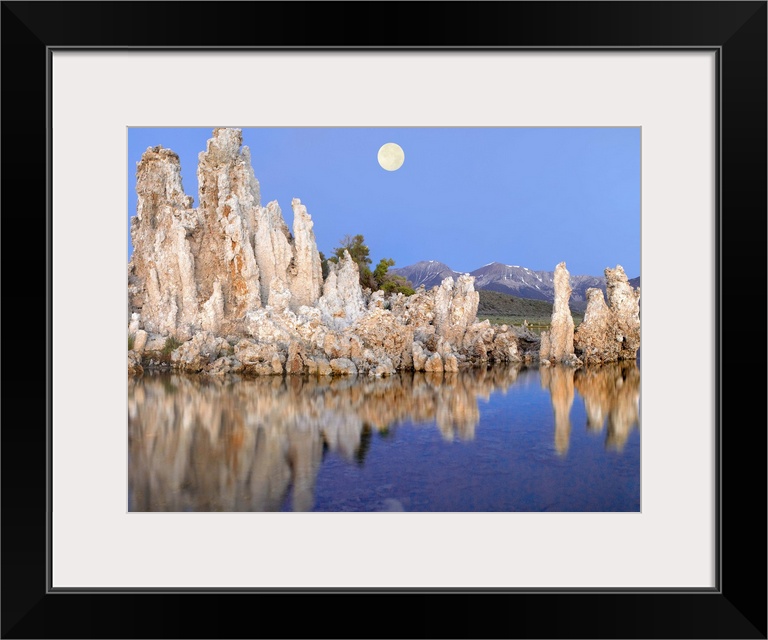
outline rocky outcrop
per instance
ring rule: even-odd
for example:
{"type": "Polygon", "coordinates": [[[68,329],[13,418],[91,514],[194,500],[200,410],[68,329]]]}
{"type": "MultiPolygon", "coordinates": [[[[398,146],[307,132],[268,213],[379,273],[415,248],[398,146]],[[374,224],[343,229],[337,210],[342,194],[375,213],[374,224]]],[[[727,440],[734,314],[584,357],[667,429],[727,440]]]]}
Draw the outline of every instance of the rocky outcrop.
{"type": "Polygon", "coordinates": [[[242,139],[241,131],[236,129],[215,129],[205,151],[199,154],[198,175],[199,190],[198,227],[192,235],[193,253],[195,257],[194,274],[199,304],[208,306],[205,310],[207,331],[225,334],[241,331],[244,317],[247,311],[261,305],[259,271],[252,245],[256,224],[256,212],[260,204],[259,186],[254,176],[247,147],[241,151],[242,139]]]}
{"type": "Polygon", "coordinates": [[[551,364],[550,362],[551,348],[550,335],[549,331],[542,331],[540,341],[540,346],[539,355],[541,363],[547,365],[551,364]]]}
{"type": "Polygon", "coordinates": [[[227,341],[207,331],[200,331],[190,340],[186,342],[171,353],[171,362],[181,369],[192,372],[201,372],[220,357],[225,356],[233,351],[227,341]]]}
{"type": "Polygon", "coordinates": [[[363,351],[363,358],[369,361],[370,365],[380,363],[393,373],[395,370],[412,368],[412,358],[413,328],[405,324],[390,312],[384,309],[373,307],[353,327],[354,335],[358,337],[362,343],[363,351]]]}
{"type": "Polygon", "coordinates": [[[132,224],[133,256],[129,266],[129,334],[134,350],[132,361],[136,366],[161,364],[178,370],[218,375],[229,373],[268,375],[299,374],[320,376],[358,374],[380,377],[411,369],[441,373],[497,362],[531,361],[534,345],[516,328],[475,321],[479,299],[472,275],[451,276],[429,291],[421,288],[412,296],[362,290],[357,265],[346,251],[324,281],[311,217],[299,199],[292,199],[293,227],[290,232],[277,201],[261,206],[260,187],[251,167],[250,156],[239,129],[218,128],[198,157],[199,207],[193,208],[193,199],[184,194],[178,155],[161,147],[147,149],[137,167],[138,209],[132,224]]]}
{"type": "Polygon", "coordinates": [[[318,302],[322,288],[322,269],[313,229],[313,223],[305,207],[297,198],[292,201],[294,216],[293,235],[289,230],[277,201],[272,201],[265,207],[259,207],[256,213],[256,230],[253,237],[254,254],[260,273],[260,294],[262,304],[290,308],[296,312],[302,305],[313,306],[318,302]],[[279,297],[274,296],[279,291],[279,297]]]}
{"type": "Polygon", "coordinates": [[[350,326],[362,317],[366,309],[365,301],[359,279],[359,269],[346,249],[338,263],[329,262],[329,272],[323,287],[323,294],[317,303],[322,315],[323,322],[332,329],[343,329],[350,326]]]}
{"type": "Polygon", "coordinates": [[[593,364],[603,362],[612,362],[618,360],[620,348],[619,334],[615,325],[614,315],[606,304],[602,290],[593,288],[587,291],[587,306],[583,322],[579,326],[574,338],[574,343],[584,364],[593,364]]]}
{"type": "Polygon", "coordinates": [[[199,208],[192,208],[193,199],[183,193],[179,157],[172,151],[158,147],[147,149],[137,167],[138,206],[131,230],[134,252],[129,268],[129,311],[139,314],[142,329],[185,342],[202,330],[221,335],[246,334],[247,313],[269,304],[296,311],[303,305],[316,305],[322,289],[322,271],[311,219],[304,205],[296,198],[292,203],[294,214],[293,235],[289,232],[276,201],[260,207],[260,188],[252,170],[249,149],[242,146],[242,135],[239,129],[215,129],[205,151],[199,154],[199,208]]]}
{"type": "Polygon", "coordinates": [[[293,262],[289,269],[293,308],[297,309],[301,305],[313,306],[317,303],[322,291],[323,285],[321,262],[313,230],[313,222],[305,207],[298,198],[293,198],[292,205],[294,216],[294,225],[293,262]]]}
{"type": "Polygon", "coordinates": [[[254,213],[259,203],[258,183],[253,175],[247,148],[240,152],[241,135],[238,129],[217,129],[199,158],[198,178],[200,207],[192,208],[193,198],[184,194],[181,179],[179,158],[174,152],[158,147],[147,149],[137,167],[138,204],[131,231],[134,252],[129,267],[129,300],[132,312],[139,313],[144,330],[185,341],[201,330],[223,333],[240,330],[242,318],[248,309],[260,306],[258,270],[251,245],[255,222],[254,213]]]}
{"type": "Polygon", "coordinates": [[[622,267],[618,264],[615,269],[606,268],[605,272],[608,297],[607,306],[601,290],[592,288],[588,292],[588,303],[583,321],[575,332],[574,345],[579,356],[586,364],[594,364],[627,360],[635,360],[640,344],[640,329],[639,306],[640,290],[632,288],[622,267]]]}
{"type": "MultiPolygon", "coordinates": [[[[140,314],[144,329],[150,332],[172,335],[180,339],[189,339],[198,327],[199,304],[194,274],[193,248],[188,236],[199,227],[196,212],[192,207],[193,198],[185,195],[182,184],[179,156],[172,151],[158,146],[147,150],[138,164],[136,173],[138,198],[136,215],[132,220],[131,234],[134,250],[128,274],[129,311],[140,314]]],[[[138,315],[133,322],[139,323],[138,315]]]]}
{"type": "Polygon", "coordinates": [[[256,260],[260,270],[260,289],[261,299],[265,304],[269,304],[270,291],[277,289],[288,291],[288,273],[293,257],[291,242],[292,238],[277,201],[272,201],[265,207],[259,207],[256,213],[256,229],[259,233],[254,233],[253,243],[256,260]]]}
{"type": "Polygon", "coordinates": [[[434,301],[434,324],[436,334],[448,340],[453,344],[461,344],[468,327],[475,322],[479,300],[479,294],[474,289],[474,278],[467,273],[458,277],[455,283],[451,277],[446,278],[437,289],[434,301]]]}
{"type": "Polygon", "coordinates": [[[602,290],[593,287],[587,291],[587,306],[583,321],[575,332],[568,304],[571,289],[565,263],[560,263],[555,270],[555,298],[550,331],[542,332],[539,350],[540,361],[544,364],[560,363],[577,366],[584,364],[597,364],[622,360],[635,360],[640,345],[639,288],[633,290],[622,267],[618,265],[615,269],[606,268],[605,272],[608,301],[607,305],[602,290]]]}
{"type": "Polygon", "coordinates": [[[569,306],[569,299],[572,291],[570,283],[570,275],[566,268],[565,261],[557,265],[554,275],[554,301],[549,334],[550,347],[548,357],[550,361],[566,363],[572,360],[574,353],[573,339],[574,333],[574,323],[569,306]]]}
{"type": "Polygon", "coordinates": [[[635,289],[632,288],[622,267],[618,264],[615,269],[606,269],[605,271],[608,305],[614,315],[615,324],[621,337],[619,357],[620,360],[634,360],[640,345],[640,311],[639,307],[640,293],[639,287],[635,289]]]}
{"type": "Polygon", "coordinates": [[[128,350],[128,376],[139,376],[143,374],[143,368],[141,364],[141,358],[139,354],[132,350],[128,350]]]}

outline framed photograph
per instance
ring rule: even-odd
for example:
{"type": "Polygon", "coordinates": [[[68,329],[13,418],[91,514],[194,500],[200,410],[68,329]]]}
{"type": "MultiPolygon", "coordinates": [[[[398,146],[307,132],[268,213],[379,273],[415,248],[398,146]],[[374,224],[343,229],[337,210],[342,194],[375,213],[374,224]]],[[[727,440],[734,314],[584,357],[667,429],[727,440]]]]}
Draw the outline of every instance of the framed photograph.
{"type": "MultiPolygon", "coordinates": [[[[745,361],[760,360],[735,345],[736,303],[752,317],[766,314],[763,292],[757,314],[740,284],[764,273],[766,225],[766,3],[446,3],[426,31],[409,13],[410,3],[345,3],[345,13],[370,25],[369,45],[316,27],[331,5],[273,3],[152,3],[45,3],[3,2],[3,81],[6,99],[4,142],[6,195],[46,176],[46,328],[45,419],[17,426],[17,417],[4,428],[3,637],[237,637],[254,634],[233,613],[245,603],[259,610],[260,635],[315,637],[317,620],[286,628],[273,603],[278,595],[309,603],[312,596],[388,595],[423,624],[405,635],[480,637],[766,637],[765,429],[737,437],[735,398],[760,398],[764,417],[764,372],[751,372],[745,361]],[[223,458],[197,456],[198,469],[184,469],[159,428],[138,430],[183,478],[187,493],[167,492],[165,468],[137,467],[128,442],[134,398],[126,388],[126,245],[132,253],[128,223],[137,148],[175,146],[147,134],[204,130],[202,152],[211,136],[251,136],[255,171],[257,146],[311,177],[320,203],[330,187],[316,149],[303,155],[284,137],[326,131],[334,150],[375,129],[412,136],[394,154],[380,153],[379,177],[400,178],[425,132],[443,133],[441,156],[457,155],[449,165],[431,161],[435,190],[500,167],[498,226],[484,216],[495,198],[462,191],[444,217],[474,247],[512,233],[506,188],[539,158],[552,172],[565,154],[584,169],[597,138],[507,139],[510,132],[626,132],[639,177],[637,264],[642,281],[642,379],[637,424],[620,442],[636,452],[633,471],[602,468],[590,478],[575,461],[585,434],[556,421],[571,410],[548,388],[557,427],[547,446],[559,454],[574,448],[554,477],[552,514],[535,486],[516,502],[501,490],[505,471],[482,473],[483,454],[466,468],[473,502],[427,502],[435,496],[385,491],[362,503],[366,485],[354,496],[319,492],[316,476],[303,494],[294,476],[290,501],[260,502],[217,466],[223,458]],[[230,504],[187,490],[208,474],[235,483],[230,504]],[[470,616],[426,618],[424,606],[450,605],[458,597],[470,616]],[[629,476],[638,490],[618,503],[595,499],[629,476]],[[481,132],[499,134],[478,144],[448,139],[448,134],[481,132]],[[203,611],[201,598],[218,612],[209,619],[185,614],[190,604],[203,611]],[[244,29],[250,9],[259,14],[253,34],[244,29]],[[233,24],[232,35],[201,26],[233,24]],[[159,615],[169,627],[160,633],[152,621],[159,615]],[[517,152],[523,158],[514,169],[505,163],[517,152]],[[755,510],[740,507],[746,494],[755,510]]],[[[517,225],[533,247],[567,223],[538,213],[517,225]]],[[[351,445],[339,434],[336,446],[353,461],[374,458],[389,445],[364,443],[360,432],[351,445]]],[[[625,176],[617,155],[587,213],[614,205],[610,187],[625,176]]],[[[398,222],[410,236],[438,236],[425,218],[398,222]]],[[[25,227],[5,237],[30,238],[29,221],[6,202],[5,224],[25,220],[25,227]]],[[[27,278],[6,287],[6,298],[18,303],[29,298],[27,278]]],[[[619,223],[604,216],[606,244],[629,235],[619,223]]],[[[377,228],[350,211],[340,214],[370,235],[377,228]]],[[[311,210],[317,238],[333,216],[311,210]]],[[[182,168],[187,194],[194,194],[194,162],[182,168]]],[[[375,634],[403,635],[394,621],[377,623],[375,634]]],[[[594,239],[576,221],[572,240],[586,244],[594,239]]],[[[266,170],[256,172],[267,205],[271,187],[266,170]]],[[[339,622],[332,635],[369,635],[339,622]]],[[[170,389],[159,379],[158,393],[194,395],[193,389],[170,389]]],[[[143,412],[179,411],[163,399],[143,412]]],[[[519,448],[520,466],[542,453],[519,448]]],[[[419,261],[405,252],[393,268],[419,261]]],[[[333,237],[317,243],[322,251],[334,251],[333,237]]],[[[249,399],[263,408],[259,389],[249,390],[249,399]]],[[[467,425],[450,422],[457,442],[467,425]]],[[[567,190],[553,178],[550,191],[567,190]]],[[[520,408],[496,407],[510,416],[520,408]]]]}

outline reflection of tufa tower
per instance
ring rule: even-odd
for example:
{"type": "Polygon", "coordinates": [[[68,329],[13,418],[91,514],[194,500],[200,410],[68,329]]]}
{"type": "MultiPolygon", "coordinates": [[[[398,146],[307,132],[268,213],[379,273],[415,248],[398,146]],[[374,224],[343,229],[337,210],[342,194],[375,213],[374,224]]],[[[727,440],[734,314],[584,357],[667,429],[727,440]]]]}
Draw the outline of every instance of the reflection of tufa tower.
{"type": "Polygon", "coordinates": [[[574,389],[583,397],[587,418],[586,429],[591,432],[599,433],[607,422],[606,447],[621,451],[632,430],[639,422],[640,371],[634,362],[624,362],[576,369],[558,366],[540,368],[541,386],[549,390],[553,409],[555,426],[554,442],[556,451],[563,456],[568,451],[571,431],[570,413],[574,398],[574,389]]]}
{"type": "Polygon", "coordinates": [[[624,362],[580,369],[575,373],[575,385],[578,392],[583,397],[587,414],[587,428],[591,431],[600,432],[607,420],[606,447],[621,451],[633,428],[639,425],[640,372],[635,362],[624,362]]]}
{"type": "Polygon", "coordinates": [[[363,461],[371,431],[385,433],[401,422],[434,425],[446,439],[472,440],[479,420],[478,398],[487,398],[497,388],[505,389],[516,380],[517,369],[497,368],[493,376],[481,369],[457,374],[433,374],[417,373],[377,380],[340,378],[260,377],[240,380],[235,386],[225,378],[201,378],[183,375],[149,376],[129,379],[129,481],[130,511],[280,511],[289,498],[294,511],[312,510],[315,504],[315,483],[325,449],[348,460],[363,461]]]}
{"type": "Polygon", "coordinates": [[[542,387],[549,388],[555,421],[555,448],[558,454],[563,455],[567,453],[569,447],[571,427],[570,412],[574,398],[574,369],[570,367],[541,368],[541,379],[542,387]]]}

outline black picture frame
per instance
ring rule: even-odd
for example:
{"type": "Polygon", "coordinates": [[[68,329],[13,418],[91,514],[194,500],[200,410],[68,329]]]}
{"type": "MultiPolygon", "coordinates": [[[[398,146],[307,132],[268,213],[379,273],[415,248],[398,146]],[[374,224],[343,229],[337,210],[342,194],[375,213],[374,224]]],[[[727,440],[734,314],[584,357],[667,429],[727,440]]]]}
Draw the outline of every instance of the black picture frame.
{"type": "MultiPolygon", "coordinates": [[[[6,252],[3,296],[7,304],[5,380],[6,419],[2,432],[2,638],[219,637],[335,637],[766,638],[766,458],[764,341],[766,249],[766,2],[459,2],[433,3],[389,2],[351,3],[2,2],[2,172],[6,252]],[[250,47],[267,48],[512,48],[707,48],[717,52],[720,83],[717,251],[716,255],[718,363],[716,424],[719,462],[716,471],[717,517],[717,585],[714,590],[532,591],[413,591],[393,590],[253,593],[232,591],[146,592],[139,590],[76,592],[50,590],[50,495],[51,369],[51,218],[49,142],[52,106],[49,101],[51,51],[56,49],[250,47]],[[242,28],[251,12],[257,16],[258,32],[242,28]],[[37,359],[28,347],[15,357],[15,345],[39,345],[37,359]],[[369,615],[372,627],[360,629],[356,614],[369,615]],[[736,412],[759,416],[742,424],[736,412]],[[365,26],[351,33],[345,26],[350,22],[365,26]],[[294,608],[296,615],[286,618],[282,607],[294,608]],[[343,11],[343,22],[328,18],[343,11]],[[45,256],[40,246],[46,228],[45,256]],[[298,614],[309,606],[313,615],[298,614]]],[[[670,361],[685,373],[683,350],[670,361]]]]}

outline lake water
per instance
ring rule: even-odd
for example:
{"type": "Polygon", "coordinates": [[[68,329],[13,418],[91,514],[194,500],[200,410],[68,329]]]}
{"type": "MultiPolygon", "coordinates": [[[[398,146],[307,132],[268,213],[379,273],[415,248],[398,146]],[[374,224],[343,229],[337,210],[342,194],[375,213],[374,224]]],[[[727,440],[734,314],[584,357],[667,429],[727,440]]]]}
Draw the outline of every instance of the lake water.
{"type": "Polygon", "coordinates": [[[200,377],[163,373],[128,380],[129,511],[420,511],[463,512],[492,511],[640,511],[640,369],[633,363],[580,369],[496,367],[444,375],[406,373],[386,379],[274,377],[253,379],[200,377]]]}

